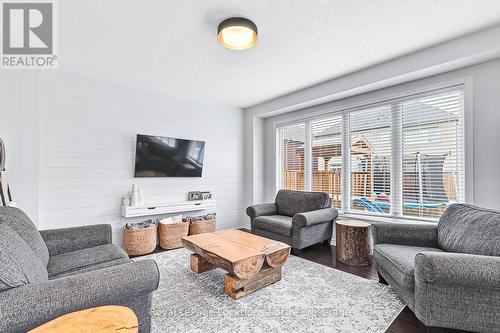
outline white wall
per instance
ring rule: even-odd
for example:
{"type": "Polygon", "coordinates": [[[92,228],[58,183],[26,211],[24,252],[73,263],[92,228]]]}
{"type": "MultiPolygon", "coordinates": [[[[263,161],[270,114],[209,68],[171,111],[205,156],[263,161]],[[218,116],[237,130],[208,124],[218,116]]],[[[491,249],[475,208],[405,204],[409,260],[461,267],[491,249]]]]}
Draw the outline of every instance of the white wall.
{"type": "Polygon", "coordinates": [[[39,71],[3,70],[0,75],[0,135],[6,146],[6,168],[12,195],[15,202],[37,223],[38,219],[38,172],[39,122],[38,110],[39,84],[39,71]]]}
{"type": "Polygon", "coordinates": [[[120,215],[121,197],[127,194],[134,183],[145,191],[146,202],[186,200],[188,191],[199,190],[212,191],[217,201],[218,228],[241,226],[244,222],[243,148],[242,113],[240,109],[215,105],[204,105],[120,82],[65,70],[45,73],[42,80],[41,144],[40,155],[40,228],[54,228],[97,223],[111,223],[119,241],[121,225],[126,221],[120,215]],[[136,133],[204,140],[206,144],[203,178],[133,178],[135,151],[135,137],[136,133]]]}
{"type": "Polygon", "coordinates": [[[263,193],[256,190],[256,189],[261,187],[263,173],[262,166],[263,168],[262,159],[263,159],[262,152],[262,148],[265,144],[263,140],[263,128],[264,120],[260,118],[254,117],[247,111],[244,118],[244,126],[243,130],[245,135],[245,178],[246,200],[246,204],[250,205],[254,202],[259,202],[262,198],[263,193]]]}
{"type": "MultiPolygon", "coordinates": [[[[21,208],[25,209],[41,230],[45,229],[104,223],[113,225],[115,243],[121,243],[121,227],[126,220],[120,216],[121,197],[127,194],[134,182],[145,191],[146,202],[186,200],[188,191],[199,190],[212,191],[217,202],[217,219],[219,228],[242,226],[246,220],[244,216],[243,127],[243,114],[241,109],[198,102],[185,96],[181,97],[125,82],[68,69],[40,73],[33,71],[5,71],[0,78],[1,87],[0,96],[0,135],[7,144],[7,166],[11,180],[12,192],[21,208]],[[206,141],[203,178],[133,178],[135,151],[135,137],[137,133],[195,139],[206,141]]],[[[203,211],[190,214],[207,213],[203,211]]]]}

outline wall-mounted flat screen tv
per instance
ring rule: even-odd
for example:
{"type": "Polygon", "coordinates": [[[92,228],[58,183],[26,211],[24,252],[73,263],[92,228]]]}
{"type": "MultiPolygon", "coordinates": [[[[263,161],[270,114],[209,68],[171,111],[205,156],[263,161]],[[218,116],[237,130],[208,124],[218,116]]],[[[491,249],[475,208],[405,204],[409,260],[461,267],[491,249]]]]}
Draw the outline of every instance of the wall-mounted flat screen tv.
{"type": "Polygon", "coordinates": [[[202,172],[205,146],[205,142],[201,141],[189,140],[169,137],[153,136],[138,134],[136,142],[135,177],[202,177],[202,172]]]}

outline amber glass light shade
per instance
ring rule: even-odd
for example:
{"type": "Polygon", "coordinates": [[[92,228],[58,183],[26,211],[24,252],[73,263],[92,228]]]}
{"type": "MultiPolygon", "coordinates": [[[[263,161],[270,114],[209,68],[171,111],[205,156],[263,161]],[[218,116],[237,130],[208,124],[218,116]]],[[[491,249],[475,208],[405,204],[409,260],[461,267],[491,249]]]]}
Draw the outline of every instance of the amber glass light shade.
{"type": "Polygon", "coordinates": [[[233,50],[244,50],[252,47],[258,42],[258,35],[257,26],[251,21],[247,19],[239,17],[232,17],[234,18],[229,18],[221,22],[218,27],[218,40],[220,44],[226,48],[233,50]]]}

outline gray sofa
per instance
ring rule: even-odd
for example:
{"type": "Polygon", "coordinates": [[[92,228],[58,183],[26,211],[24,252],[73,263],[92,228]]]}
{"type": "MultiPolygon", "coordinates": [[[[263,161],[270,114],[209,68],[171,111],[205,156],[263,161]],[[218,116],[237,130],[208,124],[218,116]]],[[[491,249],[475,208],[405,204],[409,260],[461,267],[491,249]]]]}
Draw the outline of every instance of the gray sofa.
{"type": "Polygon", "coordinates": [[[331,242],[333,222],[337,218],[338,214],[337,210],[331,207],[331,199],[328,194],[320,192],[309,192],[285,190],[281,190],[277,193],[275,203],[259,204],[248,207],[246,211],[251,220],[251,232],[257,235],[284,242],[290,245],[295,252],[311,245],[324,241],[331,242]]]}
{"type": "Polygon", "coordinates": [[[26,214],[17,208],[7,207],[0,207],[0,332],[24,332],[66,313],[93,307],[112,304],[130,307],[138,315],[140,332],[148,332],[150,328],[151,293],[158,288],[159,272],[154,260],[131,261],[125,252],[111,242],[111,229],[109,225],[98,225],[42,231],[38,231],[26,214]]]}
{"type": "Polygon", "coordinates": [[[424,325],[431,327],[440,327],[483,332],[500,332],[500,212],[463,204],[456,204],[450,206],[442,215],[438,224],[373,224],[374,255],[381,282],[388,282],[424,325]]]}

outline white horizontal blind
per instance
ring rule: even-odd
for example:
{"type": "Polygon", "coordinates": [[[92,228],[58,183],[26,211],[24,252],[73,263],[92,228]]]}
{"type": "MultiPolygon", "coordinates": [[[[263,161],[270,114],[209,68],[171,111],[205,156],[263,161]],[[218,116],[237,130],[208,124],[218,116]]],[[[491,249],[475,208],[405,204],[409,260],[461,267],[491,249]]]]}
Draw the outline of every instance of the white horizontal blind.
{"type": "Polygon", "coordinates": [[[400,104],[402,115],[402,135],[401,139],[402,155],[402,208],[403,215],[433,218],[439,217],[449,204],[453,202],[462,202],[464,198],[464,146],[463,142],[464,134],[464,93],[462,88],[457,88],[452,90],[436,92],[430,95],[412,99],[405,101],[400,104]]]}
{"type": "Polygon", "coordinates": [[[279,137],[280,143],[281,184],[281,188],[292,190],[305,190],[305,151],[306,127],[304,123],[300,123],[281,127],[279,137]]]}
{"type": "Polygon", "coordinates": [[[312,121],[311,123],[312,133],[312,145],[311,162],[312,172],[311,183],[313,191],[328,193],[332,198],[332,203],[334,207],[341,208],[341,193],[342,155],[342,114],[338,114],[333,116],[312,121]]]}
{"type": "Polygon", "coordinates": [[[392,139],[391,126],[391,104],[357,110],[349,113],[350,171],[350,210],[365,211],[376,214],[390,214],[391,178],[391,143],[392,139]]]}
{"type": "Polygon", "coordinates": [[[437,219],[451,203],[464,201],[464,186],[465,182],[464,165],[464,95],[463,86],[456,86],[415,95],[410,95],[353,109],[343,110],[279,128],[281,169],[281,188],[327,192],[332,197],[334,206],[350,213],[379,214],[437,219]]]}

